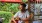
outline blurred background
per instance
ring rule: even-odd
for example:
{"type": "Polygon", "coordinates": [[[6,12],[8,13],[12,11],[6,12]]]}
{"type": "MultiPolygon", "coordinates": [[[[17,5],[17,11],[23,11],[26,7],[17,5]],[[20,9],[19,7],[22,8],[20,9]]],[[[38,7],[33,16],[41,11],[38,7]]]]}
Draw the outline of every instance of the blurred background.
{"type": "Polygon", "coordinates": [[[9,23],[9,21],[13,15],[17,12],[18,12],[19,9],[18,8],[20,4],[20,3],[24,3],[27,4],[26,9],[27,7],[31,14],[32,13],[33,13],[33,17],[34,17],[32,21],[33,21],[33,23],[36,23],[34,22],[38,23],[40,23],[38,22],[42,23],[42,0],[11,0],[13,1],[9,0],[0,0],[0,21],[4,23],[9,23]]]}

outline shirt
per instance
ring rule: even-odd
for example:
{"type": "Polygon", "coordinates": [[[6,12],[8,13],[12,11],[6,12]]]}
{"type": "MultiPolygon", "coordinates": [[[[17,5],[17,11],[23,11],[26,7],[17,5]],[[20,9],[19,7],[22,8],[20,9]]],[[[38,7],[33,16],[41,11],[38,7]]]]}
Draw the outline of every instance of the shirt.
{"type": "MultiPolygon", "coordinates": [[[[21,11],[19,11],[15,14],[14,18],[18,16],[20,19],[29,17],[29,12],[27,10],[25,13],[21,13],[21,11]]],[[[19,20],[18,23],[22,23],[24,21],[19,20]]]]}

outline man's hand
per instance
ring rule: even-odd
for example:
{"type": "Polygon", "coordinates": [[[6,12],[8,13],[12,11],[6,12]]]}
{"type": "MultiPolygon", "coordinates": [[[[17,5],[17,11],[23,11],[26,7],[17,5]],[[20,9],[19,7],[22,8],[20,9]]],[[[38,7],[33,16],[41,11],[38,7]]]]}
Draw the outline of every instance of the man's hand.
{"type": "Polygon", "coordinates": [[[9,23],[15,23],[17,22],[13,19],[9,20],[12,22],[9,23]]]}
{"type": "Polygon", "coordinates": [[[16,21],[12,20],[11,23],[16,23],[16,21]]]}

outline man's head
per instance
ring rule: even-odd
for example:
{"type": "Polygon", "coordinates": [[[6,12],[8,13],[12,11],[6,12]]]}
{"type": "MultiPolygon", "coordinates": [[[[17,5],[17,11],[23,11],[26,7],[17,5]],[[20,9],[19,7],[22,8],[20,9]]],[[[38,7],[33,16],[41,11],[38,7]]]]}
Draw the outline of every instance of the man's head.
{"type": "Polygon", "coordinates": [[[19,9],[21,10],[25,10],[26,6],[26,4],[24,2],[22,5],[21,3],[19,9]]]}

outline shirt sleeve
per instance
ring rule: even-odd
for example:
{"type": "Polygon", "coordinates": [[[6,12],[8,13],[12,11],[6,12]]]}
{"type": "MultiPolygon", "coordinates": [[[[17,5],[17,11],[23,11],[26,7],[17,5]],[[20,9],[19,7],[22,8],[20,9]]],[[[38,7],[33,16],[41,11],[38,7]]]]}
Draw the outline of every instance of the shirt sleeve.
{"type": "Polygon", "coordinates": [[[14,16],[15,19],[18,15],[18,11],[14,16]]]}

